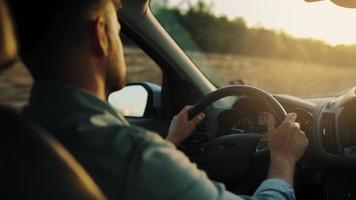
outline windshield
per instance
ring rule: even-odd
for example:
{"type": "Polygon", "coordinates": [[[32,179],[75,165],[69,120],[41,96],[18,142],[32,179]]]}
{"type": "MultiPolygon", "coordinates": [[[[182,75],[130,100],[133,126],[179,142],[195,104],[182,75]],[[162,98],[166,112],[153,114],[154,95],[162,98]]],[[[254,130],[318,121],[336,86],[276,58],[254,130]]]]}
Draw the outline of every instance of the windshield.
{"type": "Polygon", "coordinates": [[[234,84],[245,84],[255,86],[275,94],[280,93],[298,96],[323,96],[338,95],[356,85],[356,27],[354,23],[356,19],[356,9],[347,9],[339,7],[328,1],[312,3],[307,3],[301,0],[182,0],[152,0],[151,9],[156,17],[168,32],[186,52],[206,76],[217,86],[222,86],[234,84]]]}

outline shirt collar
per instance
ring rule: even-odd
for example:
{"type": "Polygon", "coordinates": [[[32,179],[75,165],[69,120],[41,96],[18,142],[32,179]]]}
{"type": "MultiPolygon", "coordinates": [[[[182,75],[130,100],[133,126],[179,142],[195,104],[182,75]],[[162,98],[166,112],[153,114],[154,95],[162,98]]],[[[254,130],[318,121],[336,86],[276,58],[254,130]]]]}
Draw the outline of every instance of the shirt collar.
{"type": "Polygon", "coordinates": [[[89,92],[82,89],[77,88],[69,84],[59,82],[51,81],[35,81],[32,88],[28,106],[30,107],[35,106],[56,106],[59,102],[63,105],[76,105],[85,106],[91,109],[107,111],[120,119],[126,121],[122,114],[117,111],[111,106],[107,102],[103,101],[95,96],[89,92]]]}

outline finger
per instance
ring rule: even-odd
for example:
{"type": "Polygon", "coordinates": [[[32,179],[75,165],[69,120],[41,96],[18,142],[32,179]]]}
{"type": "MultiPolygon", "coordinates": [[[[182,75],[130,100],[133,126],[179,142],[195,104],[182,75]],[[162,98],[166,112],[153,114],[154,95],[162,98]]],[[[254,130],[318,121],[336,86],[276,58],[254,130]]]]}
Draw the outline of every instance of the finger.
{"type": "Polygon", "coordinates": [[[273,115],[269,113],[268,115],[267,128],[269,133],[270,133],[274,132],[275,128],[276,130],[275,119],[273,115]]]}
{"type": "Polygon", "coordinates": [[[304,140],[305,146],[309,146],[310,143],[308,138],[306,137],[304,137],[304,140]]]}
{"type": "Polygon", "coordinates": [[[178,115],[186,115],[191,108],[191,106],[184,106],[184,108],[180,111],[178,115]]]}
{"type": "Polygon", "coordinates": [[[204,119],[205,115],[204,113],[200,113],[194,117],[190,122],[195,126],[198,124],[204,119]]]}
{"type": "Polygon", "coordinates": [[[295,122],[296,118],[297,118],[297,114],[295,113],[288,113],[287,117],[285,118],[284,122],[295,122]]]}
{"type": "Polygon", "coordinates": [[[300,124],[297,122],[284,122],[283,125],[288,127],[291,128],[297,128],[295,129],[299,131],[300,127],[300,124]]]}
{"type": "Polygon", "coordinates": [[[309,141],[305,134],[305,132],[301,131],[300,131],[298,135],[299,136],[298,139],[302,141],[305,145],[306,146],[310,145],[309,144],[309,141]]]}
{"type": "Polygon", "coordinates": [[[293,133],[298,134],[299,134],[301,130],[300,131],[299,127],[295,126],[292,126],[291,129],[293,133]]]}

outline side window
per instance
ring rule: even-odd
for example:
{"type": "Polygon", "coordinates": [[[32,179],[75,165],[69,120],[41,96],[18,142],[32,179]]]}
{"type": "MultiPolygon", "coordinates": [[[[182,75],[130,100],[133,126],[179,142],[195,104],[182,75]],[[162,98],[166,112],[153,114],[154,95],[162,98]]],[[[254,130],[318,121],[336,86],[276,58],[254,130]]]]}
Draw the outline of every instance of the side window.
{"type": "Polygon", "coordinates": [[[154,117],[156,111],[160,105],[160,87],[162,83],[162,72],[155,62],[144,52],[130,40],[126,37],[122,36],[126,66],[127,68],[127,86],[119,91],[114,92],[110,94],[108,100],[111,105],[122,113],[127,117],[154,117]]]}
{"type": "MultiPolygon", "coordinates": [[[[20,108],[27,104],[32,83],[32,77],[23,64],[19,62],[17,63],[9,69],[0,73],[0,104],[20,108]]],[[[162,79],[162,74],[160,69],[154,61],[148,56],[136,45],[126,37],[122,37],[124,48],[124,52],[127,69],[127,84],[143,82],[149,82],[161,87],[162,79]]],[[[120,95],[113,95],[118,97],[116,98],[112,98],[111,102],[114,107],[121,111],[127,116],[142,117],[147,109],[148,95],[148,91],[145,91],[142,86],[140,87],[131,87],[131,89],[124,90],[120,93],[130,92],[130,94],[124,94],[126,98],[120,98],[120,95]],[[115,99],[120,99],[120,104],[119,102],[115,99]],[[139,92],[143,90],[143,94],[139,92]]]]}
{"type": "Polygon", "coordinates": [[[158,85],[162,85],[162,74],[160,69],[154,61],[144,52],[135,44],[129,39],[125,35],[120,38],[122,38],[124,49],[125,60],[127,68],[127,83],[144,82],[150,82],[158,85]]]}

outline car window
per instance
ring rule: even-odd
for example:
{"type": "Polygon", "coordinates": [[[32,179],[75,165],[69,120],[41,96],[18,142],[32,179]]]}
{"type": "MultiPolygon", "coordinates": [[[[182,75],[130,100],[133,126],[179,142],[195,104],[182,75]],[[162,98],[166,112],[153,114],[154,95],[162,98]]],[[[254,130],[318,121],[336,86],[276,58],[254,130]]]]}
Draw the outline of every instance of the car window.
{"type": "Polygon", "coordinates": [[[220,86],[235,84],[246,84],[256,86],[274,94],[279,93],[301,96],[321,96],[338,95],[356,85],[356,27],[353,23],[356,19],[356,10],[343,8],[336,6],[329,1],[324,1],[316,3],[308,3],[302,0],[212,0],[152,0],[150,6],[153,13],[162,25],[200,69],[215,85],[220,86]]]}
{"type": "Polygon", "coordinates": [[[149,82],[154,83],[158,85],[162,85],[162,73],[160,69],[156,63],[132,41],[129,38],[122,34],[121,38],[123,42],[124,48],[125,61],[127,66],[127,83],[142,82],[149,82]]]}
{"type": "MultiPolygon", "coordinates": [[[[18,62],[8,70],[1,73],[0,76],[0,105],[6,105],[11,106],[16,108],[20,108],[27,104],[29,97],[30,91],[33,81],[29,72],[21,62],[18,62]]],[[[128,37],[123,36],[122,38],[124,47],[124,51],[125,59],[127,67],[127,83],[140,82],[149,82],[161,85],[162,79],[162,74],[160,69],[154,61],[143,52],[140,48],[127,38],[128,37]]]]}

